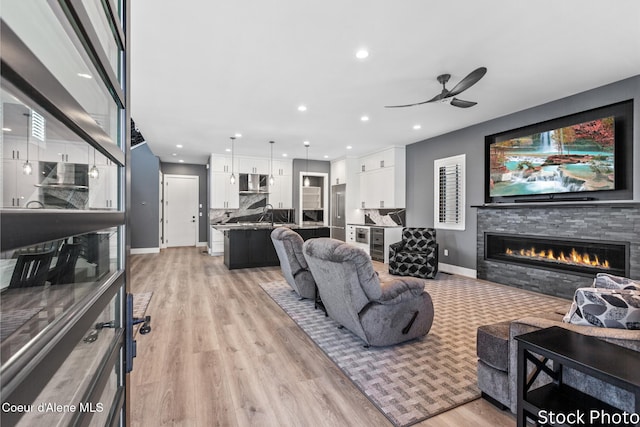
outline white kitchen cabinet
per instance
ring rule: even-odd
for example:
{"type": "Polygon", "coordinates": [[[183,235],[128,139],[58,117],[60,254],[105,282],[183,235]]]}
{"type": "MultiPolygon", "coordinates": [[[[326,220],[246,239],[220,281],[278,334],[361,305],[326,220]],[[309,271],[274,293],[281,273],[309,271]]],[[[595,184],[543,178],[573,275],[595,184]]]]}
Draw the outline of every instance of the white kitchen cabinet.
{"type": "Polygon", "coordinates": [[[218,255],[223,255],[224,251],[224,235],[222,231],[218,230],[213,226],[210,228],[211,238],[211,245],[209,249],[209,254],[213,256],[218,255]]]}
{"type": "Polygon", "coordinates": [[[346,242],[351,243],[355,243],[356,241],[356,235],[355,230],[356,226],[354,225],[347,225],[346,234],[346,242]]]}
{"type": "Polygon", "coordinates": [[[211,157],[210,167],[212,172],[225,172],[231,174],[232,170],[236,173],[238,173],[237,169],[237,159],[234,159],[233,164],[234,167],[232,167],[232,161],[231,156],[227,156],[214,154],[211,157]]]}
{"type": "MultiPolygon", "coordinates": [[[[89,195],[88,193],[88,207],[91,209],[117,209],[118,170],[118,166],[111,164],[102,164],[96,160],[96,167],[98,170],[98,178],[88,178],[89,195]]],[[[111,163],[106,158],[104,163],[111,163]]]]}
{"type": "Polygon", "coordinates": [[[273,205],[274,209],[293,209],[293,202],[292,198],[293,192],[292,185],[293,187],[293,180],[291,175],[274,175],[274,184],[269,187],[269,203],[273,205]]]}
{"type": "Polygon", "coordinates": [[[347,163],[346,159],[339,159],[341,160],[331,161],[331,185],[338,185],[347,183],[347,163]]]}
{"type": "Polygon", "coordinates": [[[252,157],[238,157],[238,169],[239,173],[256,174],[262,174],[267,175],[270,173],[269,164],[269,159],[264,158],[252,157]]]}
{"type": "Polygon", "coordinates": [[[58,162],[82,164],[93,164],[93,148],[87,144],[78,142],[56,141],[49,140],[46,144],[46,148],[40,151],[40,161],[58,162]]]}
{"type": "Polygon", "coordinates": [[[404,164],[405,149],[402,147],[394,147],[379,151],[360,158],[360,168],[359,172],[365,172],[382,168],[395,166],[400,161],[404,164]]]}
{"type": "Polygon", "coordinates": [[[30,201],[39,200],[39,191],[36,185],[38,181],[38,176],[37,163],[31,161],[33,169],[31,176],[23,174],[23,166],[26,160],[26,156],[24,160],[7,158],[3,159],[2,166],[2,199],[3,207],[26,207],[30,201]]]}
{"type": "MultiPolygon", "coordinates": [[[[273,173],[274,177],[283,176],[292,176],[293,171],[292,168],[292,160],[273,160],[273,173]]],[[[270,174],[271,170],[269,169],[268,173],[270,174]]]]}
{"type": "Polygon", "coordinates": [[[406,203],[405,198],[406,191],[405,186],[406,181],[405,174],[405,152],[404,148],[395,147],[367,156],[361,159],[359,163],[362,170],[359,175],[360,181],[360,203],[359,208],[364,209],[397,208],[404,208],[406,203]]]}
{"type": "Polygon", "coordinates": [[[212,172],[211,175],[210,192],[211,208],[216,209],[239,209],[239,180],[237,176],[234,185],[230,181],[230,173],[222,172],[212,172]]]}

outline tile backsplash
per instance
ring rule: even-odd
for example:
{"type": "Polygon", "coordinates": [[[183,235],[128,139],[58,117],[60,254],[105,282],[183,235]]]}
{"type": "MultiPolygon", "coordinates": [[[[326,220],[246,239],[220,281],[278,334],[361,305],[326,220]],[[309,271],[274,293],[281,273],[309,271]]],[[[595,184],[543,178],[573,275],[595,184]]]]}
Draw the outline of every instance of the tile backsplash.
{"type": "MultiPolygon", "coordinates": [[[[242,222],[257,222],[261,220],[270,221],[270,218],[264,218],[263,213],[267,202],[268,194],[240,194],[239,209],[210,209],[209,216],[211,224],[218,224],[242,222]]],[[[274,218],[274,222],[283,223],[289,223],[293,222],[294,215],[292,209],[273,209],[274,218]]]]}
{"type": "Polygon", "coordinates": [[[364,223],[366,224],[388,226],[404,226],[406,223],[406,209],[363,209],[364,217],[364,223]]]}

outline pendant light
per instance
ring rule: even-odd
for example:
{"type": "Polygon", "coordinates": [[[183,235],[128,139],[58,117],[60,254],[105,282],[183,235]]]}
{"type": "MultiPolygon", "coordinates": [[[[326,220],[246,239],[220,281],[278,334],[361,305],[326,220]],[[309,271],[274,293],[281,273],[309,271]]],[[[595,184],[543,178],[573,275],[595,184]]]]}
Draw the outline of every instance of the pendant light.
{"type": "MultiPolygon", "coordinates": [[[[309,147],[310,145],[308,141],[305,141],[306,153],[306,168],[307,174],[309,171],[309,157],[308,155],[309,151],[309,147]]],[[[308,175],[306,175],[303,183],[304,187],[309,187],[310,185],[310,179],[308,175]]]]}
{"type": "Polygon", "coordinates": [[[93,179],[98,179],[99,177],[99,170],[96,166],[96,150],[94,147],[93,151],[94,157],[93,161],[93,165],[91,168],[88,173],[89,177],[93,179]]]}
{"type": "Polygon", "coordinates": [[[273,147],[274,141],[269,141],[270,145],[270,170],[269,185],[272,186],[274,185],[275,180],[273,174],[273,147]]]}
{"type": "Polygon", "coordinates": [[[24,113],[24,114],[27,118],[27,128],[26,139],[27,143],[26,150],[26,154],[27,156],[26,161],[23,165],[23,174],[26,175],[31,175],[33,170],[31,163],[29,161],[29,137],[31,132],[30,131],[30,114],[28,113],[24,113]]]}
{"type": "Polygon", "coordinates": [[[232,166],[232,170],[230,178],[230,182],[233,186],[234,183],[235,185],[236,179],[234,172],[234,144],[235,138],[233,135],[231,138],[230,136],[232,146],[231,149],[232,156],[231,160],[232,166]]]}

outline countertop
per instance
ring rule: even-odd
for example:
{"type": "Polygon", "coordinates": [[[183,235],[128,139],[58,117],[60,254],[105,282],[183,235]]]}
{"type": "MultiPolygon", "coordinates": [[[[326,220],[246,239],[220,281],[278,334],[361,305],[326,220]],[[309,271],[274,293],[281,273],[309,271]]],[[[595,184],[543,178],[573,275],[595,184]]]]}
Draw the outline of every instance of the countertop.
{"type": "Polygon", "coordinates": [[[374,224],[354,223],[349,223],[346,225],[350,226],[349,225],[358,227],[362,227],[383,228],[402,228],[406,226],[398,225],[382,225],[374,224]]]}
{"type": "Polygon", "coordinates": [[[210,225],[220,231],[229,230],[244,230],[267,229],[276,228],[281,226],[285,226],[292,229],[310,229],[325,228],[329,228],[328,226],[318,225],[309,225],[301,226],[297,224],[293,223],[276,223],[272,226],[269,222],[265,223],[242,223],[212,224],[210,225]]]}

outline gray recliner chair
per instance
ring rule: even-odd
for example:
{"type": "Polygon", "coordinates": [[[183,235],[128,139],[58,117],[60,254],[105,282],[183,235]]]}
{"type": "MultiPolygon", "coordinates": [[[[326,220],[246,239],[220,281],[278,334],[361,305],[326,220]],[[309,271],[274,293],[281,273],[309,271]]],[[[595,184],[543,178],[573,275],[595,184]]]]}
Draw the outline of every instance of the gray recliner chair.
{"type": "Polygon", "coordinates": [[[278,227],[272,231],[271,238],[280,262],[282,273],[288,283],[301,298],[315,299],[316,295],[315,281],[309,269],[302,251],[303,241],[302,237],[294,231],[286,227],[278,227]]]}
{"type": "Polygon", "coordinates": [[[306,241],[303,246],[303,252],[317,285],[320,296],[329,317],[348,329],[363,340],[369,346],[381,346],[392,345],[426,335],[431,328],[434,312],[431,297],[424,290],[424,281],[418,278],[406,277],[381,281],[368,255],[360,248],[338,240],[327,238],[319,238],[306,241]]]}

